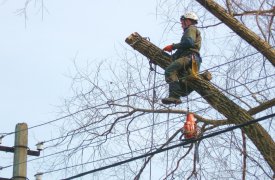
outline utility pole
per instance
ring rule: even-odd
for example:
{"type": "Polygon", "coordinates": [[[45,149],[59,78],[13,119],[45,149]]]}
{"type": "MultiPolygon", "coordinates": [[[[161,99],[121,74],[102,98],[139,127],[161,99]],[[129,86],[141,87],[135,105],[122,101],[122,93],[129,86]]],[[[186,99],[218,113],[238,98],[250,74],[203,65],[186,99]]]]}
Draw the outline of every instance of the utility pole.
{"type": "Polygon", "coordinates": [[[28,140],[28,127],[26,123],[20,123],[16,125],[15,134],[14,152],[13,171],[13,179],[16,180],[26,180],[27,170],[27,158],[28,140]]]}
{"type": "MultiPolygon", "coordinates": [[[[10,152],[14,153],[13,168],[13,175],[12,179],[15,180],[26,180],[27,178],[27,155],[38,156],[40,155],[40,150],[36,151],[28,150],[28,127],[26,123],[20,123],[16,125],[15,132],[15,136],[14,147],[10,147],[0,146],[0,151],[10,152]]],[[[0,176],[0,180],[3,179],[7,179],[5,178],[1,178],[0,176]]]]}

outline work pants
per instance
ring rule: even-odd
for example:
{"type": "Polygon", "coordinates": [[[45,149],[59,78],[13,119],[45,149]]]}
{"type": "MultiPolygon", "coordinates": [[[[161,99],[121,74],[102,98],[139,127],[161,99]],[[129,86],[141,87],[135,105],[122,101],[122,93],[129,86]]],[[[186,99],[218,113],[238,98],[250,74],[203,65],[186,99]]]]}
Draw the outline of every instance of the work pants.
{"type": "MultiPolygon", "coordinates": [[[[190,94],[193,90],[192,89],[188,87],[188,85],[184,79],[188,74],[188,69],[193,67],[192,66],[191,56],[184,56],[182,57],[177,59],[170,64],[165,70],[165,80],[169,85],[169,97],[171,97],[178,98],[182,96],[186,96],[190,94]]],[[[201,59],[199,55],[195,55],[194,57],[197,62],[198,66],[198,68],[200,67],[201,59]]]]}

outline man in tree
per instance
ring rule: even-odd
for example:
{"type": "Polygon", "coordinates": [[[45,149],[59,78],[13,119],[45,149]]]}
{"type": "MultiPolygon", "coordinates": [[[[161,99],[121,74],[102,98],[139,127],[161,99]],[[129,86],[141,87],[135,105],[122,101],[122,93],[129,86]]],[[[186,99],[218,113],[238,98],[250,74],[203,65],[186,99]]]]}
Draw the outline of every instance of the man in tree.
{"type": "Polygon", "coordinates": [[[195,25],[196,25],[198,21],[198,17],[194,12],[190,12],[183,15],[180,19],[182,28],[184,32],[182,37],[180,43],[168,45],[169,46],[164,47],[163,51],[173,52],[171,51],[176,50],[172,57],[173,62],[165,69],[165,80],[169,85],[169,97],[162,99],[162,104],[179,104],[183,102],[180,99],[181,96],[187,96],[191,92],[188,86],[183,86],[184,77],[187,77],[188,69],[192,68],[192,58],[197,62],[198,70],[202,61],[199,52],[201,45],[201,37],[200,32],[195,25]]]}

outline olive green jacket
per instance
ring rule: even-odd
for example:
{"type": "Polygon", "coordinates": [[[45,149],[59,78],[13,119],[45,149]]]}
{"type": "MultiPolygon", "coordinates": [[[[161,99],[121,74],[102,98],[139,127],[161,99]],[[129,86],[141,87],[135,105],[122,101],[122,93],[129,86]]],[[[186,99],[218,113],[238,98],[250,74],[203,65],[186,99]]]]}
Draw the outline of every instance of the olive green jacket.
{"type": "Polygon", "coordinates": [[[187,56],[193,53],[197,53],[199,56],[199,52],[201,47],[201,34],[197,27],[193,25],[190,25],[189,27],[185,29],[182,37],[180,43],[174,44],[173,45],[173,50],[177,50],[176,51],[172,56],[173,60],[177,59],[183,56],[187,56]]]}

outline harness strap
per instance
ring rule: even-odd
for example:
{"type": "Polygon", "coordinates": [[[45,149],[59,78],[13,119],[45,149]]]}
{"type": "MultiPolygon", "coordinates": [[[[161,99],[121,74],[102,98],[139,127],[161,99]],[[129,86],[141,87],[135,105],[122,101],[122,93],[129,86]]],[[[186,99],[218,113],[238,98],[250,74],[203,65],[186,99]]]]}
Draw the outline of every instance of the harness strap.
{"type": "Polygon", "coordinates": [[[197,77],[199,71],[198,68],[198,64],[196,60],[195,59],[194,54],[192,54],[191,57],[192,64],[191,73],[193,76],[197,77]]]}

